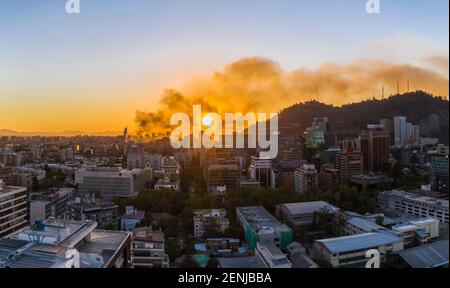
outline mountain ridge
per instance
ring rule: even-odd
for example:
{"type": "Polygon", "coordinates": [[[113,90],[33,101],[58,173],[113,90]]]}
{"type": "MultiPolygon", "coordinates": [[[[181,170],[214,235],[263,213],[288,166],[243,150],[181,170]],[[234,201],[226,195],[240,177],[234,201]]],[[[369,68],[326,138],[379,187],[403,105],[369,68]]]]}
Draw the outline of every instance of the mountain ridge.
{"type": "Polygon", "coordinates": [[[439,137],[441,142],[448,144],[449,114],[449,101],[439,96],[434,96],[423,91],[416,91],[403,94],[393,95],[387,98],[366,100],[361,102],[348,104],[341,106],[335,106],[314,101],[295,104],[282,110],[279,115],[279,122],[281,126],[287,134],[294,134],[304,130],[311,125],[313,117],[328,117],[333,131],[337,132],[340,139],[349,136],[355,136],[369,124],[377,124],[382,119],[388,119],[392,120],[396,116],[403,116],[407,117],[407,121],[420,126],[421,134],[422,137],[439,137]]]}

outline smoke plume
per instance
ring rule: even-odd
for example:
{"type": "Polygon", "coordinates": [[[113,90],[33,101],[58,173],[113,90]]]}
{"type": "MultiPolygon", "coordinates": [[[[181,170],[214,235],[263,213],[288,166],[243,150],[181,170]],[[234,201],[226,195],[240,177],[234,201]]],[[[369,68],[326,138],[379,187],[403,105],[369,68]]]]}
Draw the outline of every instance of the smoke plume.
{"type": "Polygon", "coordinates": [[[170,118],[173,113],[184,112],[190,115],[194,104],[201,104],[204,112],[217,112],[222,114],[228,112],[278,112],[289,105],[314,99],[321,102],[336,105],[341,105],[370,98],[379,98],[390,95],[407,91],[422,90],[433,94],[448,97],[448,76],[438,72],[446,60],[437,57],[431,58],[429,62],[435,62],[436,69],[418,67],[406,64],[391,64],[383,61],[373,60],[360,60],[347,64],[325,63],[313,70],[305,69],[299,69],[289,72],[283,70],[277,63],[267,59],[255,57],[242,59],[225,67],[223,71],[216,72],[212,75],[190,81],[182,91],[177,91],[170,89],[164,91],[160,101],[160,108],[154,112],[146,112],[138,111],[135,115],[139,133],[157,133],[170,130],[170,118]]]}

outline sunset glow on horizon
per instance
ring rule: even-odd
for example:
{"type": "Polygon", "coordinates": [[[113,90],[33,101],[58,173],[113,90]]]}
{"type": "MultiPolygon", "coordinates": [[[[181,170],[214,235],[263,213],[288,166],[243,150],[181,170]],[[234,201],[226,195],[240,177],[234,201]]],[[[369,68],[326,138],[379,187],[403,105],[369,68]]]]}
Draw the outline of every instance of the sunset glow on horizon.
{"type": "Polygon", "coordinates": [[[128,125],[131,133],[146,132],[153,125],[168,125],[169,113],[190,111],[192,104],[202,104],[208,112],[278,112],[289,105],[314,99],[329,104],[338,105],[381,97],[383,88],[386,96],[408,90],[420,90],[448,98],[448,12],[441,8],[449,5],[448,1],[384,1],[380,15],[369,15],[364,10],[365,1],[304,1],[288,0],[263,2],[254,0],[244,1],[217,0],[125,1],[121,0],[103,1],[98,0],[82,1],[81,14],[69,15],[64,12],[64,1],[36,1],[18,0],[0,2],[0,128],[24,132],[56,133],[71,130],[93,133],[119,133],[128,125]]]}

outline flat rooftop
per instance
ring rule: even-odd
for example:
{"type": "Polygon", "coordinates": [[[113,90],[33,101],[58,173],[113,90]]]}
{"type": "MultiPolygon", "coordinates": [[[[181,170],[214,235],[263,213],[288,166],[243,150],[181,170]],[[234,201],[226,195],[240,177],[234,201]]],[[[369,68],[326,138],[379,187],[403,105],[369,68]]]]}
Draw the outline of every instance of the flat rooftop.
{"type": "Polygon", "coordinates": [[[283,225],[279,221],[266,210],[261,206],[250,206],[246,207],[236,207],[237,212],[241,214],[244,218],[246,222],[254,228],[258,228],[263,226],[266,227],[277,227],[283,225]]]}
{"type": "Polygon", "coordinates": [[[431,205],[435,205],[444,207],[448,208],[449,206],[449,201],[447,200],[440,199],[421,195],[403,191],[401,190],[393,190],[389,191],[385,191],[381,193],[386,193],[394,196],[401,197],[402,197],[409,200],[418,202],[431,205]]]}
{"type": "Polygon", "coordinates": [[[84,241],[77,249],[80,253],[89,254],[98,254],[103,260],[106,267],[110,262],[117,251],[125,242],[131,235],[131,233],[122,231],[115,231],[95,230],[91,232],[91,237],[88,241],[84,241]]]}
{"type": "Polygon", "coordinates": [[[373,233],[368,233],[334,238],[319,240],[315,241],[321,243],[330,253],[338,253],[349,252],[355,250],[361,250],[365,249],[374,248],[381,245],[385,245],[398,242],[403,242],[403,239],[391,233],[387,232],[377,232],[373,233]]]}
{"type": "Polygon", "coordinates": [[[259,257],[255,256],[250,256],[249,257],[245,257],[223,258],[218,258],[219,263],[222,268],[236,269],[243,268],[262,269],[267,268],[264,263],[259,257]]]}
{"type": "Polygon", "coordinates": [[[9,186],[5,186],[1,188],[0,189],[0,196],[2,196],[2,194],[16,193],[26,191],[27,188],[23,187],[9,186]]]}
{"type": "Polygon", "coordinates": [[[294,215],[297,214],[312,214],[320,210],[328,211],[331,213],[336,213],[340,209],[324,201],[315,201],[313,202],[308,202],[290,203],[282,204],[290,213],[294,215]]]}
{"type": "Polygon", "coordinates": [[[128,232],[95,230],[97,223],[92,221],[70,221],[67,223],[57,219],[49,219],[43,222],[44,227],[39,230],[30,228],[21,231],[9,238],[4,238],[0,239],[0,262],[8,259],[8,255],[15,252],[19,249],[23,250],[22,256],[11,263],[7,266],[14,268],[50,268],[57,264],[66,261],[65,252],[71,249],[76,249],[80,254],[81,259],[80,264],[81,267],[96,267],[107,266],[119,249],[132,234],[128,232]],[[38,239],[45,235],[43,243],[31,242],[30,239],[38,239]]]}
{"type": "Polygon", "coordinates": [[[350,224],[366,232],[374,232],[378,231],[387,230],[387,229],[369,220],[363,218],[357,217],[353,217],[346,221],[350,224]]]}

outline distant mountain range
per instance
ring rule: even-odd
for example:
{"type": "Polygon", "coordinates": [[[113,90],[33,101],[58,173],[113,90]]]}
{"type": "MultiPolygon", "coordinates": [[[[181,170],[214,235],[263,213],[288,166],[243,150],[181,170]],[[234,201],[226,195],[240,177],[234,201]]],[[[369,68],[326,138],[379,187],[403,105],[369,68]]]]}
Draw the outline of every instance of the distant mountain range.
{"type": "Polygon", "coordinates": [[[395,95],[385,99],[379,100],[374,99],[365,101],[358,103],[354,103],[338,107],[313,101],[297,104],[285,109],[280,113],[279,120],[280,126],[285,133],[292,134],[296,134],[310,126],[314,117],[328,117],[330,121],[332,130],[338,132],[338,137],[355,136],[369,124],[378,124],[380,120],[384,118],[393,120],[394,116],[407,116],[407,121],[420,126],[420,132],[422,137],[438,137],[441,142],[448,144],[449,140],[449,101],[441,97],[435,97],[422,91],[408,93],[399,95],[395,95]]]}
{"type": "Polygon", "coordinates": [[[20,136],[24,137],[25,136],[63,136],[67,137],[72,136],[86,135],[101,136],[112,136],[119,135],[122,133],[117,131],[93,132],[87,132],[79,130],[68,130],[60,132],[26,132],[18,131],[7,129],[0,129],[0,136],[20,136]]]}

